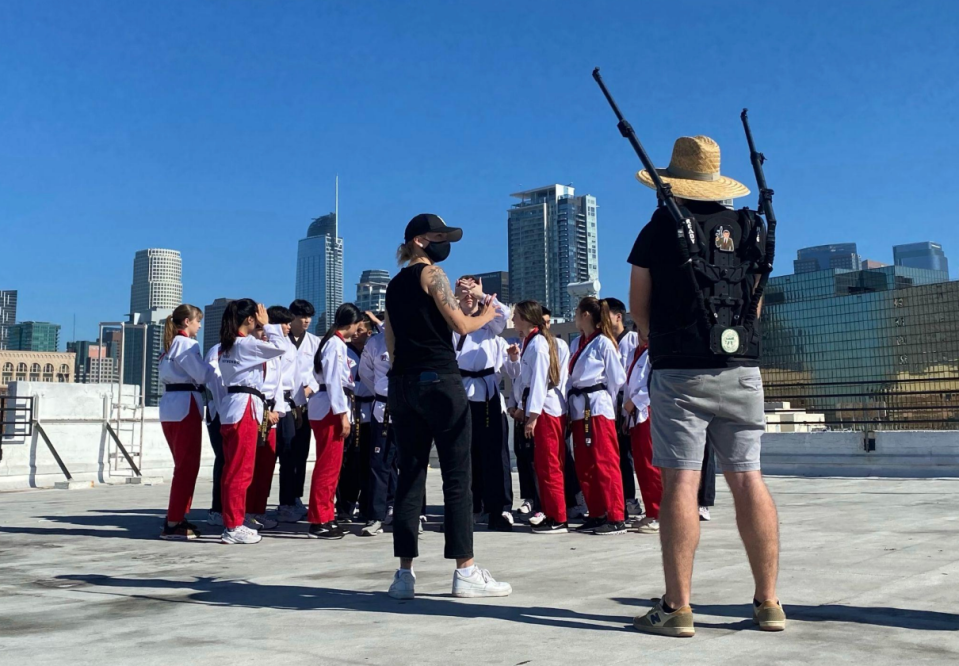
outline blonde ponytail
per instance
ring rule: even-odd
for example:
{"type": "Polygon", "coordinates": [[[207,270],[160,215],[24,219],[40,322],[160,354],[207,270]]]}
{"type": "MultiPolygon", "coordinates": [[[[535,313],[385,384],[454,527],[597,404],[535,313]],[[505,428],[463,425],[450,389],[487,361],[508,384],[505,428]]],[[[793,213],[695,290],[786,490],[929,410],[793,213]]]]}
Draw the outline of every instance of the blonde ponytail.
{"type": "Polygon", "coordinates": [[[173,315],[166,316],[163,338],[163,348],[164,352],[169,351],[173,340],[176,335],[178,330],[176,325],[173,320],[173,315]]]}

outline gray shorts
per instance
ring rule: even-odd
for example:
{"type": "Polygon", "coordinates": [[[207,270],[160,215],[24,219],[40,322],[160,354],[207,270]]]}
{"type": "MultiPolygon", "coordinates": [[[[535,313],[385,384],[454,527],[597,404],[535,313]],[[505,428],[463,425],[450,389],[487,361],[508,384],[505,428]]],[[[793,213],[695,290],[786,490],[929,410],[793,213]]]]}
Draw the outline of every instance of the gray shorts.
{"type": "Polygon", "coordinates": [[[650,376],[651,428],[653,444],[653,464],[658,467],[701,471],[707,439],[715,452],[720,469],[725,472],[736,472],[760,470],[761,437],[765,430],[763,387],[759,368],[736,367],[726,369],[654,370],[650,376]]]}

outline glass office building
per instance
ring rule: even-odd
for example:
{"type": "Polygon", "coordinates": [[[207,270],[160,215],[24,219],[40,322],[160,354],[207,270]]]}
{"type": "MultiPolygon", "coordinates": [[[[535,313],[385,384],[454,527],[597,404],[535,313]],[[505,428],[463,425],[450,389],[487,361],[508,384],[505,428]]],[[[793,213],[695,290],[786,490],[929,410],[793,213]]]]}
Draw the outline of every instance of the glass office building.
{"type": "Polygon", "coordinates": [[[862,269],[860,257],[855,243],[842,243],[823,245],[800,249],[797,253],[797,258],[794,262],[794,272],[798,274],[831,269],[841,269],[858,270],[862,269]]]}
{"type": "Polygon", "coordinates": [[[60,325],[44,322],[25,321],[11,325],[8,329],[8,349],[21,351],[54,352],[58,351],[60,325]]]}
{"type": "Polygon", "coordinates": [[[307,237],[300,240],[298,246],[295,294],[295,298],[308,300],[316,310],[313,327],[315,334],[322,335],[332,325],[336,309],[343,303],[343,241],[338,236],[337,215],[335,212],[315,219],[308,229],[307,237]]]}
{"type": "Polygon", "coordinates": [[[959,428],[959,282],[948,282],[948,273],[898,266],[861,271],[834,269],[776,277],[769,280],[763,311],[763,357],[761,363],[768,402],[790,402],[793,408],[825,414],[829,428],[880,429],[920,429],[959,428]]]}
{"type": "Polygon", "coordinates": [[[940,244],[931,242],[916,243],[893,246],[894,265],[948,272],[948,261],[940,244]]]}

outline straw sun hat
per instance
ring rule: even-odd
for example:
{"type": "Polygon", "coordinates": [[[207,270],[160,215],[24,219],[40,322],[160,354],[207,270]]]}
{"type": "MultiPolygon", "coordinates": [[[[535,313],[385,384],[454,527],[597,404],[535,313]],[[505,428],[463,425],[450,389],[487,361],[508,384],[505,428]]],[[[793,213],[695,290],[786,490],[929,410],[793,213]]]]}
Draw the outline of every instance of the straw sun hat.
{"type": "MultiPolygon", "coordinates": [[[[720,147],[714,140],[705,136],[679,137],[675,143],[668,168],[656,170],[665,183],[671,185],[673,195],[684,199],[700,201],[717,201],[741,197],[750,193],[749,189],[741,183],[720,174],[720,147]]],[[[656,189],[646,169],[637,173],[636,177],[643,185],[656,189]]]]}

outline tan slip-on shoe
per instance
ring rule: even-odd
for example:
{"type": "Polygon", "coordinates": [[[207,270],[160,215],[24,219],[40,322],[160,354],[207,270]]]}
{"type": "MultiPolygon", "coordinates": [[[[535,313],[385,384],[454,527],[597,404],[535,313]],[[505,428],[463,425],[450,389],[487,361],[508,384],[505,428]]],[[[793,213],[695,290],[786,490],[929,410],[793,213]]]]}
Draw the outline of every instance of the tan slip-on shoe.
{"type": "Polygon", "coordinates": [[[777,600],[767,600],[757,606],[755,602],[753,604],[753,620],[759,627],[763,631],[777,632],[785,630],[786,618],[783,608],[777,600]]]}

